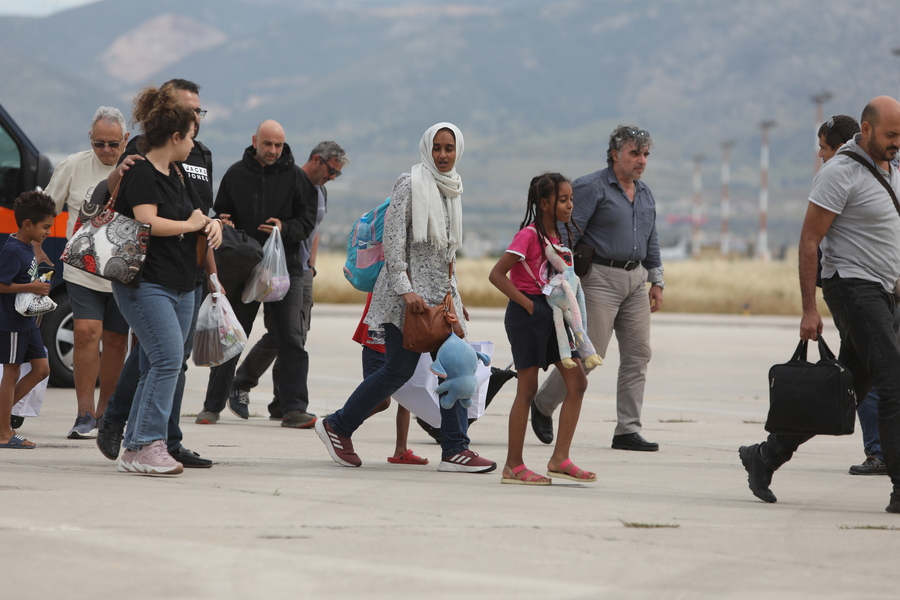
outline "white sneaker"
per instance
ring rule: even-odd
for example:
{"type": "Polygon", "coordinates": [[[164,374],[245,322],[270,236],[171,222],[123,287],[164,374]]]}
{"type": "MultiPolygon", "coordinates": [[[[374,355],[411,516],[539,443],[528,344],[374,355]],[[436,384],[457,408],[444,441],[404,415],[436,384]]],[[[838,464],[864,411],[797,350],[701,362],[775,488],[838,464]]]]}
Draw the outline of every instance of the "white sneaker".
{"type": "Polygon", "coordinates": [[[136,452],[133,460],[131,464],[133,471],[152,475],[163,474],[167,474],[171,475],[178,474],[183,472],[183,465],[177,461],[168,453],[165,440],[157,440],[144,446],[136,452]]]}
{"type": "Polygon", "coordinates": [[[132,464],[137,454],[137,451],[126,449],[119,457],[117,470],[120,472],[136,472],[132,464]]]}

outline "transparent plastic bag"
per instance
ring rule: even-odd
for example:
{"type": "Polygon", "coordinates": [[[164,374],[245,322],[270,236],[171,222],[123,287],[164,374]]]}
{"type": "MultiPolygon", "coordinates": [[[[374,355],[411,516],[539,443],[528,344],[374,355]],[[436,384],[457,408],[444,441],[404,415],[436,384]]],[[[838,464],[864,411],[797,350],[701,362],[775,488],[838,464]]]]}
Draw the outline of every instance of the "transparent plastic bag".
{"type": "Polygon", "coordinates": [[[245,284],[242,299],[243,303],[260,302],[272,302],[279,301],[284,298],[290,286],[290,280],[287,269],[284,246],[278,228],[274,226],[270,237],[263,246],[263,257],[260,263],[256,266],[245,284]]]}
{"type": "Polygon", "coordinates": [[[192,356],[195,366],[216,366],[225,362],[241,353],[247,341],[246,335],[226,297],[221,293],[222,289],[216,274],[211,274],[210,279],[216,287],[217,292],[209,294],[201,305],[195,330],[192,356]]]}

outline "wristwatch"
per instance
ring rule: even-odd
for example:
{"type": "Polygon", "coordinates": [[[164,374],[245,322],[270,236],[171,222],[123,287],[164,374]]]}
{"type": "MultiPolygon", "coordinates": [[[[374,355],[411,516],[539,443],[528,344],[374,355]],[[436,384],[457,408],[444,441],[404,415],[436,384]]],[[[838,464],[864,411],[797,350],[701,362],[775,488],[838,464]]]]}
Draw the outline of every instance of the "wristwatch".
{"type": "Polygon", "coordinates": [[[665,286],[665,281],[661,280],[657,282],[651,282],[652,287],[653,286],[657,286],[664,290],[665,286]]]}

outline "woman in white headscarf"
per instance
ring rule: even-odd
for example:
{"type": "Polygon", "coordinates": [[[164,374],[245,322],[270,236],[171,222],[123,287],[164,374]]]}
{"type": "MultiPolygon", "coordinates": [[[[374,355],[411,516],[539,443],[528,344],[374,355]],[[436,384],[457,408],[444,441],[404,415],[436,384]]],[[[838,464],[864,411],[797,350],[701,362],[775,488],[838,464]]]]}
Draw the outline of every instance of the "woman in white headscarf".
{"type": "MultiPolygon", "coordinates": [[[[362,462],[354,451],[350,438],[377,405],[390,396],[412,377],[421,355],[402,348],[402,333],[407,306],[415,313],[442,302],[449,284],[457,316],[466,314],[458,292],[455,272],[447,281],[449,268],[462,241],[462,181],[455,168],[463,153],[464,141],[461,131],[451,123],[438,123],[425,132],[419,145],[421,162],[399,177],[394,186],[385,220],[383,237],[385,264],[376,283],[370,308],[365,320],[368,325],[385,327],[385,365],[362,382],[339,411],[316,422],[316,430],[334,460],[344,466],[359,466],[362,462]]],[[[467,410],[457,402],[449,409],[441,408],[442,460],[437,470],[463,472],[487,472],[496,469],[496,464],[469,450],[467,410]]],[[[466,319],[459,319],[464,329],[466,319]]]]}

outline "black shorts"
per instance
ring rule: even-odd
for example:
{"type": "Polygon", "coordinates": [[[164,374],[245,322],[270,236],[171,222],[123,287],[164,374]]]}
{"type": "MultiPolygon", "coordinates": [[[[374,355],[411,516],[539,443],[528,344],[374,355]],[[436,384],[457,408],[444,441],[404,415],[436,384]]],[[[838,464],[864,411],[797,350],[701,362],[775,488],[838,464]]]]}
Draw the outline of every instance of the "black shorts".
{"type": "Polygon", "coordinates": [[[0,364],[22,364],[34,359],[47,358],[40,331],[36,326],[28,330],[17,332],[0,331],[0,364]]]}
{"type": "MultiPolygon", "coordinates": [[[[509,301],[504,320],[507,336],[511,345],[512,355],[516,369],[524,369],[537,366],[544,370],[561,360],[553,318],[552,310],[544,295],[524,294],[534,302],[534,312],[530,316],[525,309],[513,301],[509,301]]],[[[573,346],[571,333],[566,325],[566,333],[573,358],[581,358],[573,346]]]]}

